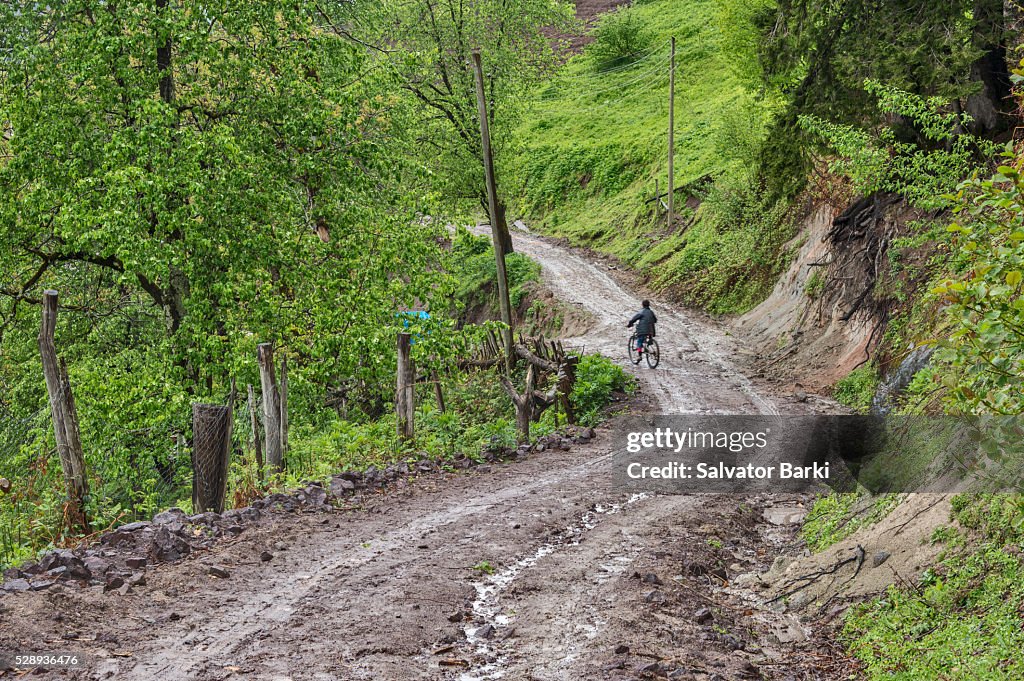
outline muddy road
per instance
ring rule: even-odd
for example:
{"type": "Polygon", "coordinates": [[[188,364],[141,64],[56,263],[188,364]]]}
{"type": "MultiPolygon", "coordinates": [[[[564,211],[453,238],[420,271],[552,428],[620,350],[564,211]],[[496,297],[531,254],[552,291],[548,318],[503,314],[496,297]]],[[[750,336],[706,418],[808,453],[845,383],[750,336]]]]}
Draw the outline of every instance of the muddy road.
{"type": "MultiPolygon", "coordinates": [[[[615,487],[611,472],[612,435],[600,428],[595,439],[582,445],[539,452],[513,463],[482,466],[460,473],[435,473],[398,484],[329,513],[273,513],[235,538],[177,563],[151,567],[129,593],[57,585],[44,591],[0,594],[0,649],[37,652],[76,651],[87,660],[78,671],[36,672],[39,678],[202,680],[234,679],[511,680],[559,681],[662,678],[701,680],[849,678],[842,661],[820,653],[822,634],[759,604],[758,593],[734,586],[770,566],[781,545],[792,540],[795,527],[765,518],[799,517],[800,496],[632,496],[615,487]]],[[[730,362],[731,343],[714,329],[658,304],[662,364],[657,370],[630,366],[662,413],[804,413],[808,404],[789,405],[767,397],[730,362]]],[[[590,333],[572,341],[625,362],[626,321],[639,302],[602,269],[566,250],[525,234],[516,234],[516,247],[542,263],[548,285],[566,302],[587,307],[597,321],[590,333]]]]}

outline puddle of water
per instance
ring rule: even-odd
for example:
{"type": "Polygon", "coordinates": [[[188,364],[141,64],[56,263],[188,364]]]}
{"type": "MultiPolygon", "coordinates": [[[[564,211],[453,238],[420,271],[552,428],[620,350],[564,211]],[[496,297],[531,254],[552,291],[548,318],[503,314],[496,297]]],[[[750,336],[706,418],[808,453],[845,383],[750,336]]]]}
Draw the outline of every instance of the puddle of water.
{"type": "MultiPolygon", "coordinates": [[[[518,575],[561,547],[578,546],[586,532],[596,527],[601,516],[616,514],[626,507],[647,498],[647,493],[637,493],[621,504],[596,504],[591,511],[586,512],[576,524],[567,526],[555,539],[539,547],[536,551],[482,580],[475,582],[476,598],[471,605],[475,622],[484,621],[479,625],[468,625],[463,629],[468,642],[475,647],[476,654],[492,660],[474,671],[461,673],[458,681],[495,681],[504,677],[504,669],[508,656],[499,654],[492,643],[487,639],[477,636],[477,632],[489,625],[496,630],[507,628],[515,618],[499,611],[498,597],[514,580],[518,575]]],[[[577,626],[589,640],[596,637],[603,622],[592,624],[581,624],[577,626]]],[[[626,569],[619,566],[618,571],[626,569]]]]}

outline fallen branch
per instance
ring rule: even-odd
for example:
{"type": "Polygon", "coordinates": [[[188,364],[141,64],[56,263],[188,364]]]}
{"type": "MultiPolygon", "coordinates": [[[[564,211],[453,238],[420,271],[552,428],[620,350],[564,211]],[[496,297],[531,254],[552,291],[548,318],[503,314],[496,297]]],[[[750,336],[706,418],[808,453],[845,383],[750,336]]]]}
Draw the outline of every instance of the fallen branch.
{"type": "Polygon", "coordinates": [[[806,588],[819,579],[826,576],[835,574],[840,568],[851,563],[856,562],[857,566],[853,577],[856,577],[863,565],[866,553],[862,546],[858,544],[854,555],[838,562],[829,569],[822,570],[795,578],[789,581],[787,585],[795,584],[799,582],[804,582],[800,586],[790,591],[785,592],[768,601],[767,604],[773,603],[793,595],[806,588]]]}

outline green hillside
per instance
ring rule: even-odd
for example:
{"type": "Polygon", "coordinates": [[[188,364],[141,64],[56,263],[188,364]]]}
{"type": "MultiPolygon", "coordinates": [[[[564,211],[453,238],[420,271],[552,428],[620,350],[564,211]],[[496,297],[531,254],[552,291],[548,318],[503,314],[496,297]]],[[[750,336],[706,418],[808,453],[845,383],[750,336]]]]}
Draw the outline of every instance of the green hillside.
{"type": "Polygon", "coordinates": [[[596,42],[570,59],[564,70],[541,91],[519,130],[522,149],[515,172],[523,203],[518,207],[531,216],[542,229],[615,256],[647,275],[658,288],[674,287],[684,300],[721,312],[741,311],[756,303],[768,289],[778,268],[778,247],[790,234],[780,225],[781,209],[764,205],[752,187],[757,156],[777,100],[756,95],[756,35],[752,20],[759,5],[737,7],[717,0],[697,0],[683,3],[655,0],[607,15],[598,25],[596,42]],[[655,220],[655,183],[664,191],[667,180],[667,143],[670,37],[677,39],[675,186],[687,188],[677,194],[679,229],[667,231],[664,217],[655,220]],[[625,63],[601,60],[600,50],[623,34],[642,50],[625,63]],[[703,202],[693,199],[709,177],[716,179],[711,193],[700,192],[703,202]]]}

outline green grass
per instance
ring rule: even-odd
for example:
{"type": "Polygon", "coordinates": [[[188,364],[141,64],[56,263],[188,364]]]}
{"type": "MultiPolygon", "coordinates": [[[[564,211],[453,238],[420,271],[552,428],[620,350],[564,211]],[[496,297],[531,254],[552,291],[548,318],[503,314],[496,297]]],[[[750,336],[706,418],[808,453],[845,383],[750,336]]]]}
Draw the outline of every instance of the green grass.
{"type": "Polygon", "coordinates": [[[899,496],[894,494],[883,494],[869,501],[860,493],[832,493],[820,497],[816,500],[805,520],[801,532],[801,536],[812,552],[819,552],[852,535],[857,529],[877,522],[886,516],[899,502],[899,496]]]}
{"type": "Polygon", "coordinates": [[[944,678],[949,679],[1005,680],[1024,678],[1024,628],[1021,623],[1024,606],[1024,562],[1021,557],[1024,510],[1020,495],[961,495],[953,499],[953,515],[964,529],[962,535],[945,526],[936,531],[932,540],[945,542],[954,552],[912,584],[890,588],[884,596],[853,608],[847,616],[843,632],[852,653],[865,664],[866,679],[909,681],[944,678]],[[962,550],[964,536],[971,540],[971,549],[962,550]]]}
{"type": "Polygon", "coordinates": [[[783,264],[782,246],[792,234],[784,221],[785,206],[766,205],[753,188],[757,155],[773,110],[772,102],[758,101],[748,87],[756,59],[735,50],[736,16],[726,13],[731,1],[703,0],[681,3],[670,0],[653,0],[615,13],[628,15],[645,27],[651,38],[649,53],[634,63],[601,71],[589,53],[577,54],[540,94],[518,131],[523,148],[512,175],[519,180],[520,209],[529,215],[539,228],[612,255],[649,277],[656,288],[671,289],[686,301],[722,313],[745,311],[766,296],[783,264]],[[671,36],[677,37],[676,128],[675,185],[693,187],[677,193],[677,228],[670,230],[648,199],[654,196],[656,180],[663,192],[667,185],[668,45],[671,36]],[[707,200],[695,211],[685,205],[689,194],[707,200]],[[712,186],[697,181],[712,176],[712,186]]]}
{"type": "Polygon", "coordinates": [[[872,362],[854,370],[836,383],[833,396],[838,402],[852,408],[861,413],[865,413],[870,409],[880,379],[876,367],[872,362]]]}

